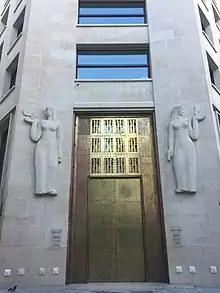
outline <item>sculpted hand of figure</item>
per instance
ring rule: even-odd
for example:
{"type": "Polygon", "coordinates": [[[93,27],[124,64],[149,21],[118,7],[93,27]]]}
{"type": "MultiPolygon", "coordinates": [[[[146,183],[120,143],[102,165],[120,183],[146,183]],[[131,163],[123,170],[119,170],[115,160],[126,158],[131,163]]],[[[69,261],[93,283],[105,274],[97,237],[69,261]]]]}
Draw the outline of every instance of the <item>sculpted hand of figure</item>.
{"type": "Polygon", "coordinates": [[[196,193],[196,156],[195,147],[193,142],[199,138],[199,122],[204,120],[206,116],[201,116],[198,110],[194,105],[192,120],[190,121],[184,116],[184,112],[182,107],[178,106],[179,107],[174,107],[171,113],[171,117],[168,128],[168,162],[172,159],[173,163],[173,167],[176,181],[176,193],[196,193]]]}
{"type": "Polygon", "coordinates": [[[37,118],[35,114],[30,114],[32,115],[25,113],[27,112],[22,111],[23,115],[25,116],[24,120],[29,123],[33,123],[33,122],[37,121],[37,118]]]}
{"type": "Polygon", "coordinates": [[[203,121],[206,117],[207,116],[201,116],[200,113],[199,109],[194,106],[193,109],[194,110],[193,113],[193,119],[199,120],[197,121],[199,122],[203,121]]]}
{"type": "Polygon", "coordinates": [[[44,112],[47,119],[39,119],[34,115],[29,115],[23,111],[23,115],[25,116],[24,120],[31,124],[31,139],[36,143],[35,156],[35,180],[36,186],[35,195],[49,195],[53,196],[57,195],[57,191],[55,187],[57,182],[57,170],[58,164],[61,164],[62,160],[61,148],[62,144],[62,133],[60,124],[54,117],[54,113],[52,109],[47,107],[44,112]]]}

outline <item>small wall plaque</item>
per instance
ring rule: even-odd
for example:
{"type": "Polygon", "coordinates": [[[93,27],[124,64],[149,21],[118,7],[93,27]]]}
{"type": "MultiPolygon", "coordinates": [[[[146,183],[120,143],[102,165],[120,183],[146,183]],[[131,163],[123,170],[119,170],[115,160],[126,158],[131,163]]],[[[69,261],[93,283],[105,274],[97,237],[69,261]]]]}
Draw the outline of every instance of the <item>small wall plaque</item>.
{"type": "Polygon", "coordinates": [[[210,266],[210,272],[213,274],[217,274],[217,267],[215,266],[210,266]]]}
{"type": "Polygon", "coordinates": [[[52,275],[59,275],[59,268],[57,267],[53,268],[52,269],[52,275]]]}
{"type": "Polygon", "coordinates": [[[46,269],[44,268],[40,268],[38,274],[40,276],[44,276],[46,272],[46,269]]]}
{"type": "Polygon", "coordinates": [[[59,248],[60,246],[61,237],[62,229],[51,229],[52,239],[51,247],[54,248],[59,248]]]}
{"type": "Polygon", "coordinates": [[[17,270],[17,276],[24,276],[25,272],[25,269],[23,268],[21,268],[17,270]]]}
{"type": "Polygon", "coordinates": [[[182,229],[179,227],[174,227],[170,230],[172,231],[173,240],[173,244],[176,246],[182,246],[182,238],[181,240],[182,229]]]}
{"type": "Polygon", "coordinates": [[[190,274],[196,274],[196,270],[195,266],[189,266],[189,270],[190,274]]]}
{"type": "Polygon", "coordinates": [[[176,266],[176,273],[179,274],[183,273],[183,267],[181,266],[176,266]]]}
{"type": "Polygon", "coordinates": [[[5,269],[4,272],[4,277],[10,277],[11,275],[11,269],[5,269]]]}

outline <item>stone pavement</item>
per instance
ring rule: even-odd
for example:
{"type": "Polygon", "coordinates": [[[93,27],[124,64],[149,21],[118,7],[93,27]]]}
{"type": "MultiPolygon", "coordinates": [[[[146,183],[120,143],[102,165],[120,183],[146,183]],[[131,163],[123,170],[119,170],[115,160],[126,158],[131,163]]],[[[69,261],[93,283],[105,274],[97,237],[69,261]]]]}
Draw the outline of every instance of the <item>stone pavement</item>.
{"type": "MultiPolygon", "coordinates": [[[[15,293],[220,293],[220,288],[203,288],[191,286],[179,285],[152,284],[147,283],[143,283],[139,285],[130,283],[122,283],[108,284],[79,284],[69,285],[65,287],[46,287],[24,288],[18,287],[15,293]]],[[[8,293],[8,289],[0,289],[0,293],[8,293]]]]}

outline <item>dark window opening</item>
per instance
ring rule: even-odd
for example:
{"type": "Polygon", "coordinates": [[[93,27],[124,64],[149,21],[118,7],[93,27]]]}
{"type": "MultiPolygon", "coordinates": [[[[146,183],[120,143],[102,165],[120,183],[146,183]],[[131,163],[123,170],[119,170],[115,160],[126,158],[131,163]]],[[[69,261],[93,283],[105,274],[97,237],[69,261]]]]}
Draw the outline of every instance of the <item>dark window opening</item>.
{"type": "Polygon", "coordinates": [[[220,112],[218,111],[216,111],[217,118],[218,124],[219,128],[220,126],[220,112]]]}
{"type": "Polygon", "coordinates": [[[9,6],[1,19],[1,31],[6,27],[8,20],[9,12],[9,8],[10,8],[9,6]]]}
{"type": "Polygon", "coordinates": [[[202,10],[199,8],[200,21],[201,23],[202,30],[206,37],[208,37],[208,38],[211,42],[212,44],[213,42],[213,37],[211,29],[210,24],[202,10]]]}
{"type": "Polygon", "coordinates": [[[2,58],[3,46],[4,42],[2,42],[2,44],[0,46],[0,62],[2,58]]]}
{"type": "Polygon", "coordinates": [[[17,36],[18,36],[22,33],[23,29],[23,22],[18,26],[17,31],[17,36]]]}
{"type": "Polygon", "coordinates": [[[18,65],[19,56],[18,54],[9,66],[6,71],[5,75],[4,86],[3,95],[4,95],[13,88],[16,84],[17,73],[18,65]]]}
{"type": "Polygon", "coordinates": [[[141,24],[146,23],[146,8],[145,1],[140,1],[130,2],[120,1],[116,2],[112,1],[95,2],[79,1],[79,24],[141,24]]]}
{"type": "Polygon", "coordinates": [[[7,143],[8,133],[8,127],[2,132],[1,137],[0,154],[0,187],[2,183],[2,181],[3,168],[4,164],[5,156],[7,143]]]}
{"type": "Polygon", "coordinates": [[[214,74],[213,70],[209,67],[209,71],[210,75],[211,83],[215,85],[215,81],[214,74]]]}
{"type": "Polygon", "coordinates": [[[209,69],[209,71],[211,83],[215,85],[215,87],[218,83],[219,73],[219,69],[218,67],[212,59],[208,53],[207,56],[208,63],[209,69]]]}
{"type": "Polygon", "coordinates": [[[218,28],[219,30],[220,28],[220,16],[219,11],[218,13],[216,9],[213,4],[212,8],[213,6],[213,12],[216,25],[218,28]]]}
{"type": "Polygon", "coordinates": [[[215,115],[217,126],[218,132],[220,136],[220,111],[215,107],[213,107],[213,108],[215,115]]]}
{"type": "Polygon", "coordinates": [[[218,88],[220,88],[220,74],[219,69],[215,62],[213,60],[207,52],[207,56],[209,71],[211,83],[217,87],[218,88]]]}
{"type": "Polygon", "coordinates": [[[204,24],[205,23],[201,23],[203,33],[204,32],[206,32],[206,28],[204,24]]]}
{"type": "Polygon", "coordinates": [[[17,71],[17,67],[12,71],[11,75],[10,84],[10,90],[14,85],[15,87],[16,81],[17,71]]]}
{"type": "Polygon", "coordinates": [[[0,209],[0,219],[3,215],[3,208],[4,204],[5,203],[1,202],[0,209]]]}
{"type": "Polygon", "coordinates": [[[0,218],[3,214],[4,199],[4,195],[3,184],[5,169],[6,162],[6,158],[8,139],[9,129],[10,121],[10,117],[7,117],[0,125],[0,218]]]}
{"type": "Polygon", "coordinates": [[[125,48],[115,49],[111,50],[107,49],[103,50],[93,50],[79,49],[77,53],[77,79],[145,79],[150,78],[149,53],[147,49],[131,49],[125,48]]]}
{"type": "Polygon", "coordinates": [[[4,14],[1,20],[2,23],[5,27],[7,25],[9,13],[9,6],[8,8],[4,14]]]}

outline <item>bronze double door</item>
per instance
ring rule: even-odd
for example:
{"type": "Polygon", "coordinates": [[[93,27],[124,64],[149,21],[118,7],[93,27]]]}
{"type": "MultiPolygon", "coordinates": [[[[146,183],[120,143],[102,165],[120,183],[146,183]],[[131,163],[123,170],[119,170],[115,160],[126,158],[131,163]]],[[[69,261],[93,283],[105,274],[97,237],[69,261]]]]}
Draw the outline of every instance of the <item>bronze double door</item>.
{"type": "Polygon", "coordinates": [[[81,117],[77,118],[76,131],[73,176],[73,190],[70,214],[67,278],[67,283],[98,282],[143,282],[147,281],[160,282],[167,282],[167,267],[163,233],[161,222],[161,212],[157,189],[152,119],[151,117],[81,117]]]}

